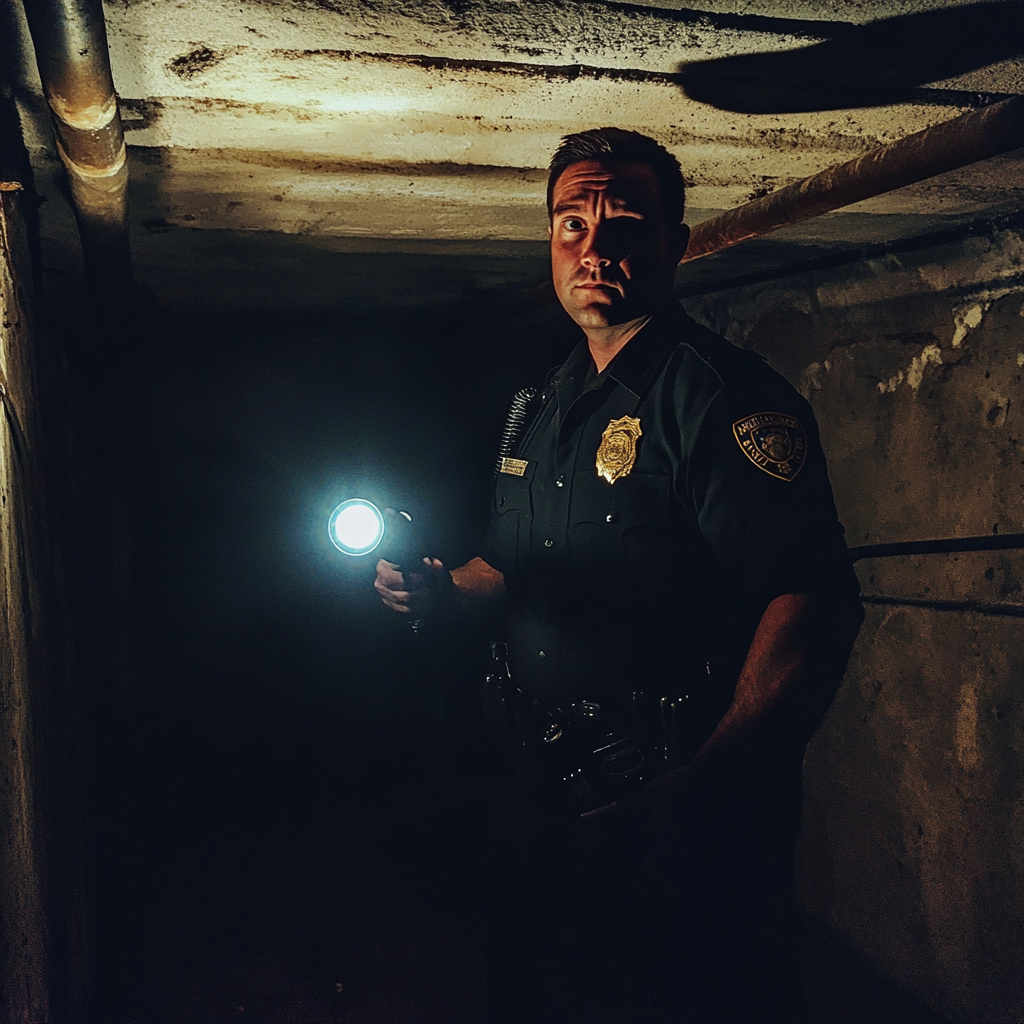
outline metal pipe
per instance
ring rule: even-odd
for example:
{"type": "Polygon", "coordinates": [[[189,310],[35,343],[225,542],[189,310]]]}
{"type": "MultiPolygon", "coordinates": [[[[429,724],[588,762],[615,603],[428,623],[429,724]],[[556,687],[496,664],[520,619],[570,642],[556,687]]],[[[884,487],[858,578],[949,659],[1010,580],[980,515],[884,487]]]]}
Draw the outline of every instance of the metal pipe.
{"type": "Polygon", "coordinates": [[[865,155],[819,173],[695,225],[682,264],[789,225],[991,157],[1024,145],[1024,97],[1013,97],[990,106],[975,110],[881,147],[865,155]]]}
{"type": "Polygon", "coordinates": [[[111,71],[102,0],[23,0],[44,91],[52,113],[58,152],[66,168],[89,276],[115,285],[130,280],[130,255],[127,224],[127,177],[126,150],[111,71]]]}
{"type": "Polygon", "coordinates": [[[915,541],[908,541],[873,544],[848,548],[850,559],[856,561],[866,558],[873,558],[920,554],[951,553],[1024,549],[1024,534],[1016,533],[915,541]]]}

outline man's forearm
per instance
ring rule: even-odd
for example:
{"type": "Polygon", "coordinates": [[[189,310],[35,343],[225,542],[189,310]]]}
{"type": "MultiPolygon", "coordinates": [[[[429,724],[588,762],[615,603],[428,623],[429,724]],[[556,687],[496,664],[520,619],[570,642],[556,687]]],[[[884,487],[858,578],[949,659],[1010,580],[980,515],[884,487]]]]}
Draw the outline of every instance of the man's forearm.
{"type": "Polygon", "coordinates": [[[810,595],[791,594],[777,597],[765,611],[752,642],[730,706],[717,727],[688,766],[674,770],[648,784],[646,801],[674,803],[699,789],[749,778],[749,771],[761,771],[769,760],[800,760],[806,744],[828,706],[839,683],[864,613],[857,604],[823,610],[810,595]]]}
{"type": "Polygon", "coordinates": [[[488,564],[481,557],[476,557],[464,565],[451,571],[452,580],[458,602],[467,606],[475,606],[502,597],[506,594],[503,574],[488,564]]]}
{"type": "Polygon", "coordinates": [[[841,678],[862,618],[858,606],[823,608],[814,596],[803,594],[786,594],[775,599],[764,612],[738,680],[731,705],[690,766],[698,773],[729,765],[756,749],[767,754],[799,757],[828,706],[841,678]]]}

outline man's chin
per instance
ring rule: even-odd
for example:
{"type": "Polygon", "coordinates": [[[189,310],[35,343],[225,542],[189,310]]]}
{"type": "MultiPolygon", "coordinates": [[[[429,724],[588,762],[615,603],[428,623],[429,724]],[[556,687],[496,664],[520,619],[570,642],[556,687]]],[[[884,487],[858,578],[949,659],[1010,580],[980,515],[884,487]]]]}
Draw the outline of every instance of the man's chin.
{"type": "Polygon", "coordinates": [[[632,312],[625,302],[621,301],[615,302],[602,301],[583,303],[574,303],[572,307],[566,306],[566,310],[579,326],[585,328],[595,328],[613,327],[635,318],[636,314],[632,312]]]}

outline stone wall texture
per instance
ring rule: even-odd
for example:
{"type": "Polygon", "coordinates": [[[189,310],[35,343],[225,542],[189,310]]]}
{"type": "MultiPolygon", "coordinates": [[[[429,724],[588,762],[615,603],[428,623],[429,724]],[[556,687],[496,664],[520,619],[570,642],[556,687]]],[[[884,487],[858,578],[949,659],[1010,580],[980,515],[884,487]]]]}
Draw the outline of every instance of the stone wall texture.
{"type": "MultiPolygon", "coordinates": [[[[805,776],[805,817],[798,858],[798,898],[805,912],[852,948],[862,961],[953,1021],[1009,1022],[1024,1019],[1024,890],[1020,883],[1024,846],[1024,552],[1006,551],[865,559],[857,563],[868,614],[839,695],[808,751],[805,776]]],[[[1021,381],[1024,374],[1024,288],[1020,280],[1020,236],[998,232],[990,237],[718,293],[687,302],[692,313],[736,342],[759,350],[809,396],[820,422],[837,501],[851,545],[1024,532],[1021,381]]]]}
{"type": "Polygon", "coordinates": [[[55,522],[53,474],[59,455],[51,419],[41,412],[52,392],[53,365],[43,355],[31,267],[26,211],[32,201],[22,192],[0,192],[0,1020],[13,1023],[87,1020],[84,909],[76,680],[65,621],[56,611],[62,606],[63,564],[55,522]],[[50,390],[40,384],[50,374],[50,390]]]}

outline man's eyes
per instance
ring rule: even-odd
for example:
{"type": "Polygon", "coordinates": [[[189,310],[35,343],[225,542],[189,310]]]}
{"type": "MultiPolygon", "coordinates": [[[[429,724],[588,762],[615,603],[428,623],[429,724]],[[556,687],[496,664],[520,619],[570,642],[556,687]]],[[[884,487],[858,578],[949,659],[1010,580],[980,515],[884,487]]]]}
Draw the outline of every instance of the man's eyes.
{"type": "MultiPolygon", "coordinates": [[[[619,232],[628,232],[633,233],[643,230],[647,227],[647,223],[642,217],[624,216],[610,218],[606,223],[607,227],[613,228],[619,232]]],[[[587,230],[587,223],[580,217],[565,217],[560,221],[560,225],[563,230],[570,232],[582,232],[587,230]]]]}

